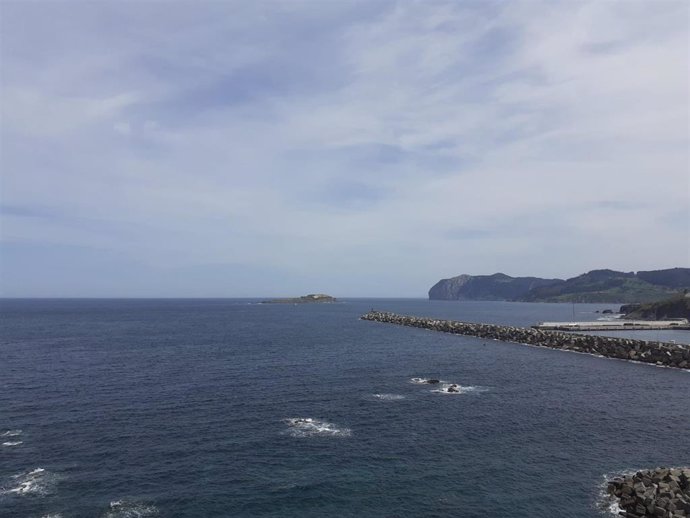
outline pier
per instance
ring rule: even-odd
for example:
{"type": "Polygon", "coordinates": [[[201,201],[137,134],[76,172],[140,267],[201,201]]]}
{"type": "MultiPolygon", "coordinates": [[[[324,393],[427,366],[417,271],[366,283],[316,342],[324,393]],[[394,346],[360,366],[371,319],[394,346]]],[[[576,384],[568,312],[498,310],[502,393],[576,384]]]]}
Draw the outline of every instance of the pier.
{"type": "Polygon", "coordinates": [[[533,326],[533,329],[563,331],[619,331],[642,330],[690,330],[690,324],[687,319],[679,319],[675,320],[654,321],[636,320],[619,320],[576,322],[543,322],[533,326]]]}

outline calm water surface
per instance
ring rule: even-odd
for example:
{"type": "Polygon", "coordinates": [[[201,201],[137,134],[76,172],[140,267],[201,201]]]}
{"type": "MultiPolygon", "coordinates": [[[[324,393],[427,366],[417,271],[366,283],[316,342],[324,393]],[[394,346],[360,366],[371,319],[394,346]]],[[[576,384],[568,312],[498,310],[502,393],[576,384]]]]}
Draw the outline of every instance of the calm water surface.
{"type": "MultiPolygon", "coordinates": [[[[0,517],[292,517],[602,517],[600,490],[605,474],[647,467],[690,464],[690,372],[361,321],[357,317],[371,308],[469,321],[524,325],[546,320],[572,320],[572,305],[483,302],[457,303],[377,299],[325,305],[262,305],[236,300],[2,300],[0,346],[0,517]],[[462,385],[460,394],[441,394],[430,386],[411,383],[413,377],[433,377],[462,385]]],[[[576,320],[596,319],[595,312],[611,305],[576,305],[576,320]]],[[[653,339],[690,341],[688,333],[676,332],[653,339]]]]}

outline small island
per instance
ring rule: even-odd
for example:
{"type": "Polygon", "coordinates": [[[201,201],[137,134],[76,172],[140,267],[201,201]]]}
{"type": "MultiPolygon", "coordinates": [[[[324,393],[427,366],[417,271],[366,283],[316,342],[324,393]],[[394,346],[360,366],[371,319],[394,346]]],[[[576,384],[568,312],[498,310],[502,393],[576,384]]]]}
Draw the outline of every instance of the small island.
{"type": "Polygon", "coordinates": [[[295,304],[318,303],[330,303],[338,301],[336,298],[329,295],[323,294],[308,294],[303,296],[295,298],[284,298],[268,300],[261,302],[264,304],[295,304]]]}

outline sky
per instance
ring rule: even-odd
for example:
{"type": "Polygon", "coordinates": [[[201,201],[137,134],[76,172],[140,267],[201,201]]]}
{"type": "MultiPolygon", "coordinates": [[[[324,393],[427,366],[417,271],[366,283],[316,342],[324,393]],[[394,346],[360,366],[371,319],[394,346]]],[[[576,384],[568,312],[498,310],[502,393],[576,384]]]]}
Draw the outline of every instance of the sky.
{"type": "Polygon", "coordinates": [[[321,291],[337,297],[423,297],[437,280],[462,274],[506,274],[567,278],[598,267],[631,271],[690,266],[690,196],[689,5],[685,0],[557,1],[328,1],[118,2],[0,1],[0,297],[237,297],[294,296],[321,291]]]}

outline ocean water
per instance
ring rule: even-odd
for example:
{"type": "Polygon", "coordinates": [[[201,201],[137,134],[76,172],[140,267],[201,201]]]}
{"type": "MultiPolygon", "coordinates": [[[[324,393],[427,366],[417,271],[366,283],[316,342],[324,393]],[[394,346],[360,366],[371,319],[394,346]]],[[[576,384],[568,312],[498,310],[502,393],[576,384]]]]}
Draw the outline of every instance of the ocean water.
{"type": "MultiPolygon", "coordinates": [[[[545,320],[570,320],[572,305],[376,299],[321,305],[260,305],[247,300],[3,300],[0,314],[0,516],[5,517],[392,517],[478,517],[581,518],[611,516],[600,494],[606,474],[662,465],[690,465],[690,372],[357,320],[369,308],[468,321],[526,325],[545,320]],[[433,377],[460,388],[451,395],[411,379],[433,377]]],[[[595,319],[607,305],[576,305],[576,320],[595,319]]],[[[689,334],[674,330],[672,339],[688,342],[689,334]]]]}

